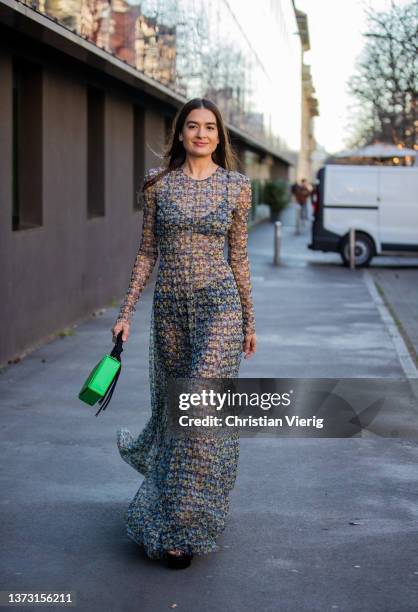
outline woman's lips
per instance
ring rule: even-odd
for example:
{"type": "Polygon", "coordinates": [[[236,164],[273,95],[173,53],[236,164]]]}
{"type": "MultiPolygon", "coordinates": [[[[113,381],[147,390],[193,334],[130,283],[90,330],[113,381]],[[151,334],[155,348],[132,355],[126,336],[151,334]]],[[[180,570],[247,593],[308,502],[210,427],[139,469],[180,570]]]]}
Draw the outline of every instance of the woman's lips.
{"type": "Polygon", "coordinates": [[[196,142],[195,145],[200,147],[205,146],[207,146],[207,143],[204,143],[196,142]]]}

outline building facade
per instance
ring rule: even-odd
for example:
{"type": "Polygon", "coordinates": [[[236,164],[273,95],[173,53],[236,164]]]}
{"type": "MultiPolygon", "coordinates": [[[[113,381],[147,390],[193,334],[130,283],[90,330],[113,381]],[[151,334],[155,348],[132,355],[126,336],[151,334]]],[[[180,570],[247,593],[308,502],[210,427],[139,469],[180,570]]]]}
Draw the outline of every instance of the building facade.
{"type": "Polygon", "coordinates": [[[315,90],[311,73],[310,66],[305,63],[304,58],[304,53],[310,50],[310,43],[308,23],[308,19],[306,13],[296,9],[296,15],[300,37],[302,45],[301,78],[301,134],[300,149],[298,157],[297,170],[297,179],[300,180],[304,178],[314,183],[316,168],[313,163],[313,158],[317,145],[314,134],[314,117],[319,115],[318,101],[315,95],[315,90]]]}
{"type": "Polygon", "coordinates": [[[294,4],[288,0],[262,2],[259,12],[240,2],[181,0],[161,2],[128,2],[124,0],[0,0],[0,222],[1,278],[4,295],[1,305],[2,320],[10,322],[4,329],[0,352],[0,364],[6,363],[103,306],[119,301],[127,288],[131,268],[138,246],[142,217],[137,196],[146,168],[161,164],[160,153],[177,110],[191,97],[209,97],[221,107],[240,161],[240,169],[252,178],[287,177],[293,154],[300,149],[301,105],[299,69],[302,55],[301,40],[293,35],[297,26],[294,4]]]}

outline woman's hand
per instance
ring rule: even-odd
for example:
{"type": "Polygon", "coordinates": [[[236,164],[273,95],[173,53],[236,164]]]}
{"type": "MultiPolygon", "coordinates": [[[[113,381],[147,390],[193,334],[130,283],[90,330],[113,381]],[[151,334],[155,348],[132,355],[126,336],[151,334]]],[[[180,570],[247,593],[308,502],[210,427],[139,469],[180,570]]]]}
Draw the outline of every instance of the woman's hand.
{"type": "Polygon", "coordinates": [[[113,336],[112,339],[115,344],[117,339],[118,334],[122,331],[122,341],[125,342],[128,340],[130,329],[130,323],[122,321],[118,321],[113,327],[111,331],[113,336]]]}
{"type": "Polygon", "coordinates": [[[243,352],[245,353],[244,358],[246,359],[252,356],[256,351],[256,335],[254,332],[253,334],[249,334],[245,336],[243,344],[243,352]]]}

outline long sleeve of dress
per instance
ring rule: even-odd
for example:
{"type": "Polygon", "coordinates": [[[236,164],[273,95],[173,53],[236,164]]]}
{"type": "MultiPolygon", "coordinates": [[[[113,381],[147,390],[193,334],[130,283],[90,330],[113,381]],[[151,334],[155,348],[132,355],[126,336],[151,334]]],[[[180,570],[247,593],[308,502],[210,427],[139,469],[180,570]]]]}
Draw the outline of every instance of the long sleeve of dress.
{"type": "MultiPolygon", "coordinates": [[[[158,245],[155,233],[156,193],[155,194],[155,184],[146,189],[143,196],[144,207],[142,229],[139,248],[134,263],[128,289],[118,315],[117,321],[122,321],[130,323],[132,316],[136,309],[137,302],[151,275],[158,257],[158,245]]],[[[155,169],[151,169],[146,174],[144,182],[153,176],[155,169]]]]}
{"type": "Polygon", "coordinates": [[[248,255],[248,226],[247,224],[249,211],[251,207],[251,182],[249,178],[244,176],[242,185],[233,214],[232,223],[228,232],[228,261],[234,274],[238,289],[242,308],[243,320],[243,328],[244,336],[255,333],[255,322],[248,255]]]}

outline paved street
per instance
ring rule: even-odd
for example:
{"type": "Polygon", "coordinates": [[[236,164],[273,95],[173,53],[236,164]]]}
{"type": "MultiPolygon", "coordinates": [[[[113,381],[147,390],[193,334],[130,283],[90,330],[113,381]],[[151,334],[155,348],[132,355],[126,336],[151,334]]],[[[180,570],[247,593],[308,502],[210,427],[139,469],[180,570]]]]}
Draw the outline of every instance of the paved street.
{"type": "MultiPolygon", "coordinates": [[[[142,480],[119,456],[116,444],[116,431],[121,425],[139,433],[149,415],[148,364],[148,334],[152,286],[145,291],[136,313],[132,332],[123,354],[123,374],[108,409],[96,419],[93,409],[77,400],[77,393],[88,371],[110,345],[116,309],[110,309],[77,327],[73,336],[56,339],[0,374],[2,405],[2,537],[3,547],[2,590],[75,592],[79,611],[151,612],[172,609],[188,612],[235,612],[257,608],[264,612],[340,611],[351,612],[416,612],[418,596],[418,441],[372,437],[351,439],[242,438],[238,480],[231,496],[231,508],[226,529],[219,541],[221,552],[195,559],[189,570],[176,573],[150,560],[125,536],[123,514],[142,480]]],[[[397,378],[417,375],[414,360],[404,350],[402,335],[410,334],[409,346],[416,346],[418,299],[411,288],[417,277],[418,259],[406,258],[373,262],[373,269],[351,271],[341,265],[339,255],[308,251],[306,246],[310,239],[307,226],[299,236],[294,235],[291,209],[284,214],[282,257],[280,268],[272,265],[273,225],[267,222],[255,227],[249,237],[257,332],[257,355],[242,362],[241,377],[372,377],[397,378]],[[397,325],[384,317],[388,314],[378,290],[373,293],[373,278],[378,280],[402,327],[402,334],[396,334],[397,325]],[[403,301],[389,277],[402,264],[403,301]]]]}

